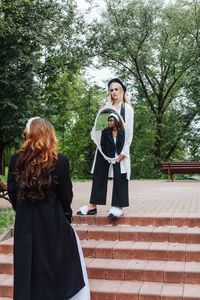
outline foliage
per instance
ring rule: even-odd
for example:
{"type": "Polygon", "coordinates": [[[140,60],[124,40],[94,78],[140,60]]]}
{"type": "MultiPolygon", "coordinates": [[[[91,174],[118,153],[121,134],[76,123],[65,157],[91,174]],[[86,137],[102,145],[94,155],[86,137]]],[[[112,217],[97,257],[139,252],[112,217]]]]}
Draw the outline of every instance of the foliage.
{"type": "Polygon", "coordinates": [[[14,223],[15,214],[14,210],[10,209],[0,209],[0,234],[2,234],[4,229],[6,228],[14,223]]]}
{"type": "Polygon", "coordinates": [[[89,86],[88,84],[81,75],[72,74],[65,72],[58,75],[57,80],[52,84],[47,85],[46,90],[49,91],[45,94],[44,99],[45,107],[44,116],[52,122],[56,130],[59,141],[59,148],[60,152],[65,153],[69,157],[71,173],[73,178],[91,178],[90,172],[95,150],[95,146],[90,137],[90,132],[93,126],[95,118],[101,102],[105,101],[105,95],[103,94],[101,89],[96,86],[89,86]]]}
{"type": "MultiPolygon", "coordinates": [[[[136,152],[138,157],[143,156],[135,167],[141,170],[147,166],[152,170],[156,169],[159,174],[161,160],[173,159],[181,147],[184,149],[186,145],[183,141],[187,133],[191,131],[192,122],[199,113],[199,108],[193,94],[188,100],[187,91],[189,87],[185,83],[190,76],[195,76],[199,63],[200,4],[197,0],[189,1],[176,0],[175,3],[164,6],[162,1],[129,0],[125,1],[106,0],[107,7],[102,16],[102,20],[94,22],[90,27],[90,35],[87,41],[93,55],[99,56],[99,65],[112,67],[122,79],[128,82],[133,96],[131,101],[145,108],[144,114],[149,109],[148,115],[153,119],[148,123],[142,118],[150,132],[151,141],[148,136],[148,144],[144,143],[142,153],[136,152]]],[[[142,129],[138,136],[143,139],[142,133],[146,133],[144,128],[136,123],[135,136],[138,128],[142,129]]]]}
{"type": "Polygon", "coordinates": [[[76,16],[76,7],[74,3],[68,0],[63,3],[54,1],[46,0],[37,1],[33,0],[0,0],[0,59],[1,63],[0,68],[0,165],[0,173],[4,173],[4,168],[5,158],[4,157],[5,147],[9,148],[18,146],[21,139],[21,133],[28,118],[38,112],[41,104],[46,82],[53,81],[59,72],[67,69],[76,71],[85,61],[81,44],[82,19],[76,16]]]}

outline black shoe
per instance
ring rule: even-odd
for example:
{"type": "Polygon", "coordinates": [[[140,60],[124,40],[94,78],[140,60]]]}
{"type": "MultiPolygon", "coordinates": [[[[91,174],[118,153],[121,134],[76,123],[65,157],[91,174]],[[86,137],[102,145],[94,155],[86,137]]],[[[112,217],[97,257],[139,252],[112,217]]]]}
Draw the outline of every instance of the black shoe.
{"type": "Polygon", "coordinates": [[[122,216],[115,216],[114,214],[110,213],[108,216],[109,219],[116,220],[122,216]]]}
{"type": "Polygon", "coordinates": [[[84,214],[80,211],[77,212],[77,215],[93,215],[97,214],[97,209],[95,208],[96,209],[87,210],[89,211],[85,214],[84,214]]]}

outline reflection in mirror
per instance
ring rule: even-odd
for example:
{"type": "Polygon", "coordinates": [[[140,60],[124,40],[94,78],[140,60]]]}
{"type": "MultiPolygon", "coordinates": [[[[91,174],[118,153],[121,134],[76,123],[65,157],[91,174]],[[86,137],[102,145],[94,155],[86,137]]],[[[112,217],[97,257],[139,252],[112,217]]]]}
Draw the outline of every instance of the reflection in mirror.
{"type": "Polygon", "coordinates": [[[105,159],[110,160],[116,161],[121,153],[124,145],[125,140],[125,136],[124,123],[121,117],[117,111],[113,109],[111,109],[105,108],[107,109],[102,109],[98,114],[95,123],[95,140],[94,140],[97,145],[97,146],[100,151],[104,156],[105,159]]]}

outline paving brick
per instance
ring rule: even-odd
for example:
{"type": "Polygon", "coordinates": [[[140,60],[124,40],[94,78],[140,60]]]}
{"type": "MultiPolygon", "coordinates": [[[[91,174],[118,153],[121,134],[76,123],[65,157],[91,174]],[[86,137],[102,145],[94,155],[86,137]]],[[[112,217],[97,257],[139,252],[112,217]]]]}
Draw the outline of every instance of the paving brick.
{"type": "Polygon", "coordinates": [[[169,213],[162,213],[158,214],[155,218],[155,226],[170,226],[171,224],[171,215],[173,214],[169,213]]]}
{"type": "Polygon", "coordinates": [[[96,241],[90,240],[89,241],[85,241],[82,243],[82,247],[83,253],[85,257],[96,257],[96,249],[97,245],[101,242],[100,241],[96,241]]]}
{"type": "Polygon", "coordinates": [[[168,243],[166,242],[160,243],[155,242],[151,243],[151,244],[149,248],[149,259],[154,260],[166,260],[167,254],[168,243]]]}
{"type": "Polygon", "coordinates": [[[107,241],[119,241],[120,237],[120,230],[119,226],[113,226],[111,227],[104,227],[103,235],[103,239],[107,241]]]}
{"type": "Polygon", "coordinates": [[[167,260],[170,261],[185,261],[186,259],[186,244],[171,243],[168,245],[167,252],[167,260]]]}
{"type": "Polygon", "coordinates": [[[187,231],[187,243],[190,244],[200,244],[200,228],[192,227],[194,228],[188,228],[187,231]]]}
{"type": "Polygon", "coordinates": [[[196,244],[188,244],[190,245],[186,245],[186,261],[193,261],[200,262],[200,245],[196,244]]]}
{"type": "Polygon", "coordinates": [[[129,262],[128,260],[125,266],[125,280],[143,281],[144,279],[144,270],[147,263],[147,261],[145,260],[130,260],[129,262]]]}
{"type": "Polygon", "coordinates": [[[174,213],[172,214],[171,225],[174,226],[182,227],[183,226],[187,226],[188,218],[188,213],[181,212],[183,213],[174,213]]]}
{"type": "Polygon", "coordinates": [[[113,251],[113,258],[129,259],[132,258],[132,250],[133,242],[131,241],[121,241],[116,243],[114,248],[113,251]]]}
{"type": "Polygon", "coordinates": [[[197,226],[200,227],[200,217],[198,213],[190,214],[192,213],[188,214],[188,221],[187,223],[189,227],[193,227],[197,226]]]}
{"type": "Polygon", "coordinates": [[[161,300],[182,300],[183,294],[183,285],[179,284],[164,284],[163,287],[161,294],[161,300]]]}
{"type": "Polygon", "coordinates": [[[200,285],[190,284],[186,284],[184,285],[183,294],[183,299],[186,300],[200,300],[200,285]]]}
{"type": "Polygon", "coordinates": [[[11,298],[13,295],[13,277],[12,275],[4,274],[0,274],[0,297],[6,297],[11,298]]]}
{"type": "Polygon", "coordinates": [[[138,300],[139,292],[141,288],[142,284],[142,282],[136,282],[124,281],[121,285],[119,289],[117,291],[117,300],[138,300]]]}
{"type": "Polygon", "coordinates": [[[169,233],[170,229],[169,227],[165,227],[161,226],[162,227],[155,227],[153,230],[153,241],[156,242],[162,242],[169,241],[169,233]]]}
{"type": "Polygon", "coordinates": [[[172,243],[186,243],[187,241],[187,228],[173,228],[173,226],[170,230],[170,235],[169,233],[170,240],[168,240],[172,243]]]}
{"type": "Polygon", "coordinates": [[[165,266],[164,273],[164,282],[171,283],[183,283],[184,281],[184,271],[185,263],[183,262],[175,262],[167,261],[165,266]]]}
{"type": "Polygon", "coordinates": [[[13,252],[13,238],[9,238],[11,239],[8,239],[2,242],[0,242],[0,253],[9,254],[13,252]]]}
{"type": "Polygon", "coordinates": [[[140,290],[139,295],[139,300],[160,300],[160,297],[163,286],[163,283],[145,282],[144,282],[140,290]]]}
{"type": "Polygon", "coordinates": [[[144,281],[162,282],[163,282],[163,277],[164,269],[166,262],[158,261],[148,261],[145,267],[144,272],[144,281]]]}
{"type": "Polygon", "coordinates": [[[9,254],[10,255],[4,255],[6,254],[2,255],[1,253],[0,260],[0,274],[13,274],[13,256],[9,254]]]}
{"type": "Polygon", "coordinates": [[[107,241],[106,243],[104,242],[100,242],[96,247],[96,257],[101,258],[112,258],[113,256],[113,249],[117,243],[117,241],[107,241]]]}
{"type": "Polygon", "coordinates": [[[185,283],[187,283],[200,284],[200,263],[198,262],[186,262],[185,265],[185,283]]]}
{"type": "Polygon", "coordinates": [[[96,300],[116,300],[116,292],[120,287],[122,283],[121,281],[114,281],[113,280],[112,285],[110,281],[106,280],[97,288],[96,295],[96,300]]]}
{"type": "Polygon", "coordinates": [[[148,259],[149,255],[149,248],[151,244],[152,243],[144,242],[135,242],[134,244],[133,242],[132,249],[132,258],[135,259],[148,259]]]}

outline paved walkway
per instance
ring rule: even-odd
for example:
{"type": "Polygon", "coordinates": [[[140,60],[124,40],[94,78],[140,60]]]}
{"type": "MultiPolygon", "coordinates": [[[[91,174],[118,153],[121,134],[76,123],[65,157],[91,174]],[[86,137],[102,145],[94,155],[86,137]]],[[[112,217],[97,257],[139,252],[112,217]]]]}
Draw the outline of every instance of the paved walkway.
{"type": "MultiPolygon", "coordinates": [[[[129,208],[124,209],[125,214],[161,214],[168,214],[172,213],[183,214],[200,214],[200,181],[177,181],[173,182],[159,181],[154,181],[134,180],[129,182],[130,206],[129,208]]],[[[90,182],[74,182],[73,185],[74,197],[72,207],[75,214],[80,206],[88,204],[92,184],[91,180],[90,182]]],[[[98,213],[104,213],[109,211],[111,201],[112,189],[112,181],[109,181],[108,188],[107,206],[98,206],[98,213]]],[[[0,199],[0,207],[10,207],[10,204],[5,199],[0,199]]]]}
{"type": "MultiPolygon", "coordinates": [[[[174,182],[158,181],[154,181],[134,180],[129,182],[130,206],[129,208],[124,209],[125,214],[150,214],[173,213],[200,213],[200,181],[178,181],[174,182]]],[[[74,212],[76,212],[81,205],[86,205],[89,200],[92,182],[73,182],[74,192],[74,198],[72,206],[74,212]]],[[[113,182],[109,181],[107,202],[107,206],[98,206],[98,212],[107,212],[110,206],[112,193],[112,183],[113,182]]]]}

